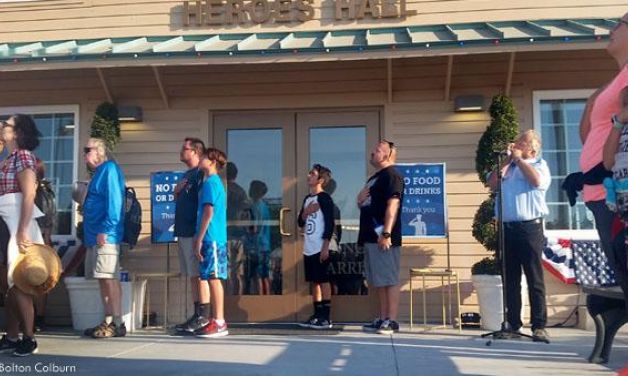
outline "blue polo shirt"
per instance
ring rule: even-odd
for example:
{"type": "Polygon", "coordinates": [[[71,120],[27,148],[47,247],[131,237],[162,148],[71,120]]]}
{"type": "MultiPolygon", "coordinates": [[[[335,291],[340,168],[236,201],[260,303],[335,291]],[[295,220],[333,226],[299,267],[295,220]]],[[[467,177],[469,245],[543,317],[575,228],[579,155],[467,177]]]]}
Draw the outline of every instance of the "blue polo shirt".
{"type": "Polygon", "coordinates": [[[124,212],[125,178],[120,168],[116,162],[109,160],[98,166],[89,184],[87,193],[83,207],[83,219],[84,241],[86,246],[90,247],[97,245],[97,234],[102,233],[107,234],[107,244],[118,244],[122,242],[124,233],[124,212]]]}
{"type": "Polygon", "coordinates": [[[213,216],[209,224],[207,231],[204,235],[203,240],[206,243],[216,242],[218,246],[225,246],[227,242],[227,226],[226,193],[222,181],[218,175],[214,174],[206,178],[203,183],[199,192],[198,209],[196,231],[198,233],[200,229],[200,225],[202,220],[204,207],[206,205],[212,205],[214,210],[213,216]]]}
{"type": "MultiPolygon", "coordinates": [[[[546,162],[541,158],[535,158],[521,161],[531,165],[540,175],[540,183],[539,187],[533,186],[527,179],[519,167],[514,163],[511,164],[502,180],[502,196],[504,201],[503,210],[503,222],[527,221],[543,217],[549,213],[545,198],[546,192],[550,185],[551,181],[550,171],[546,162]]],[[[497,213],[499,198],[496,202],[495,212],[497,213]]]]}

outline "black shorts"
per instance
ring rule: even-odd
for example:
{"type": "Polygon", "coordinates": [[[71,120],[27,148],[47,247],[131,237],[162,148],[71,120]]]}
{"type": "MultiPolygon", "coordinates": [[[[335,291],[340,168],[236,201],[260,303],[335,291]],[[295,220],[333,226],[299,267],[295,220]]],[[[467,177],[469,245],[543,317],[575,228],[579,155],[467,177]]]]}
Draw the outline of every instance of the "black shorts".
{"type": "Polygon", "coordinates": [[[329,267],[330,262],[329,258],[324,262],[320,263],[320,253],[310,256],[304,255],[304,260],[305,278],[306,282],[321,283],[326,283],[330,282],[329,267]]]}

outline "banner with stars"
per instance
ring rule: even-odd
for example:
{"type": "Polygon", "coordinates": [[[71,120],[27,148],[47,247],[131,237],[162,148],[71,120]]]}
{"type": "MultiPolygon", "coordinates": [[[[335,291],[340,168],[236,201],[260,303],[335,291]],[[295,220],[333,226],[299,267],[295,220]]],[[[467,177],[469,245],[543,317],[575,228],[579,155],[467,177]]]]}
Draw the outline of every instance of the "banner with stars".
{"type": "Polygon", "coordinates": [[[398,171],[404,176],[405,189],[401,216],[402,228],[402,236],[407,237],[421,238],[430,237],[442,238],[447,236],[447,211],[445,185],[445,178],[446,168],[445,163],[418,163],[414,164],[397,164],[398,171]]]}
{"type": "Polygon", "coordinates": [[[183,176],[185,172],[177,171],[163,171],[151,173],[150,183],[151,201],[151,239],[152,243],[168,243],[176,241],[174,234],[175,204],[174,189],[178,182],[183,176]]]}

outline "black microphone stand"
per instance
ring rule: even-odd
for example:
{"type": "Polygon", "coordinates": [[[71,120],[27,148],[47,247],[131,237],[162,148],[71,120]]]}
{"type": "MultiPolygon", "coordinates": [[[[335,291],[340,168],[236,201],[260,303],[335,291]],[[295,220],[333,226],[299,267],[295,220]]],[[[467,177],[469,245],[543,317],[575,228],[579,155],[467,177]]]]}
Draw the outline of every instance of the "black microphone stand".
{"type": "MultiPolygon", "coordinates": [[[[496,152],[497,164],[496,170],[497,182],[497,224],[498,242],[497,253],[501,268],[502,288],[502,308],[503,320],[500,330],[490,332],[481,335],[481,339],[491,335],[493,339],[512,339],[521,337],[534,338],[530,335],[513,331],[508,320],[507,292],[506,273],[506,263],[505,258],[506,252],[503,216],[502,173],[502,165],[504,162],[504,157],[508,157],[506,153],[500,152],[496,152]]],[[[490,346],[493,340],[489,340],[485,345],[490,346]]]]}

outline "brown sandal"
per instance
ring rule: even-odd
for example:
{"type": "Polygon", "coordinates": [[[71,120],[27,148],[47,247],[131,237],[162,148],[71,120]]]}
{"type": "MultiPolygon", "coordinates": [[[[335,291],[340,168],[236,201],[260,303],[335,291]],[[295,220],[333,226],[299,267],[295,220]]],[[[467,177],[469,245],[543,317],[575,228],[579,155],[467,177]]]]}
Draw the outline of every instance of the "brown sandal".
{"type": "Polygon", "coordinates": [[[109,338],[114,336],[115,334],[115,325],[111,324],[107,324],[103,322],[103,323],[96,328],[92,334],[93,339],[94,338],[109,338]]]}

